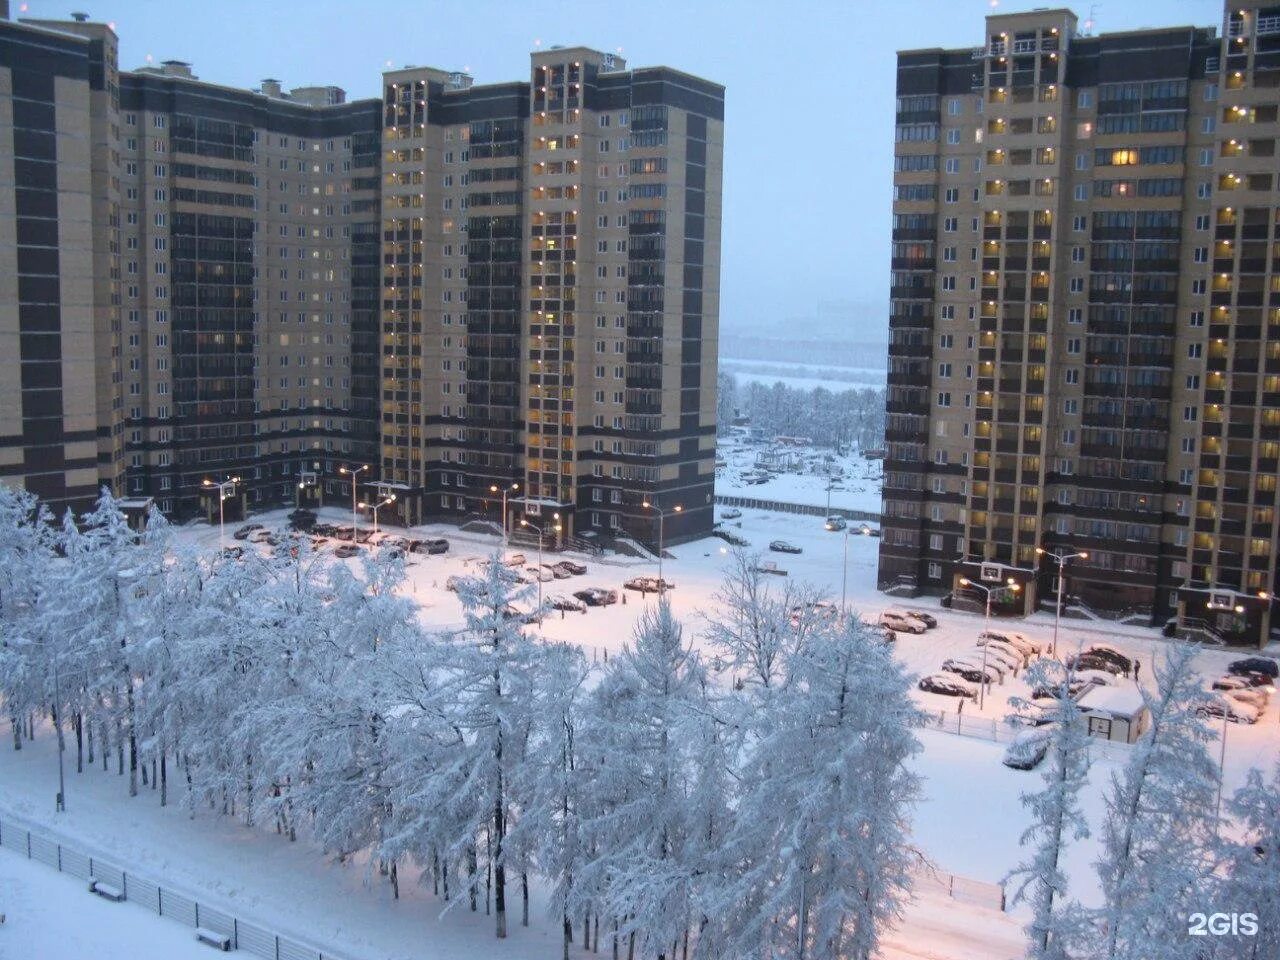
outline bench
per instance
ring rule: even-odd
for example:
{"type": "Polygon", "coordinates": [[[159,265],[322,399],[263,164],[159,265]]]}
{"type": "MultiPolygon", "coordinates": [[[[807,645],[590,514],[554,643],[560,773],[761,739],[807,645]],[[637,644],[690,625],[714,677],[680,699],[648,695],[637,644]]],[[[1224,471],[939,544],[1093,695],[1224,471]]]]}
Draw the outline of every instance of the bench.
{"type": "Polygon", "coordinates": [[[95,879],[90,879],[88,886],[88,891],[113,902],[121,902],[125,900],[125,894],[121,889],[111,884],[95,879]]]}
{"type": "Polygon", "coordinates": [[[197,940],[214,947],[224,952],[230,951],[232,942],[231,937],[205,927],[197,927],[195,933],[197,940]]]}

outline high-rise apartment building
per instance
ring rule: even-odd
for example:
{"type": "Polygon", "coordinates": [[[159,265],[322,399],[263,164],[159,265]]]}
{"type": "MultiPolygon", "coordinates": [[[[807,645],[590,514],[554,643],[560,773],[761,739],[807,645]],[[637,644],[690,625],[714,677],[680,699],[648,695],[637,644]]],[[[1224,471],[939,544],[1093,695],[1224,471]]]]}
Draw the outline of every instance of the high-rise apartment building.
{"type": "Polygon", "coordinates": [[[399,494],[395,509],[406,519],[486,517],[500,523],[503,488],[523,515],[558,515],[564,533],[656,539],[657,508],[667,513],[664,532],[669,541],[705,534],[712,527],[723,103],[723,88],[667,68],[628,71],[620,57],[575,46],[535,52],[529,81],[477,87],[467,75],[409,67],[384,76],[383,281],[383,476],[399,494]]]}
{"type": "Polygon", "coordinates": [[[1264,642],[1272,628],[1277,550],[1276,491],[1280,458],[1280,247],[1280,191],[1275,166],[1280,100],[1280,6],[1233,1],[1218,28],[1181,27],[1085,37],[1068,9],[989,16],[980,48],[902,52],[898,62],[884,534],[879,567],[880,588],[911,593],[964,593],[960,578],[989,584],[1014,579],[1023,589],[999,596],[997,608],[1016,613],[1055,601],[1060,555],[1088,553],[1065,560],[1065,596],[1098,613],[1161,624],[1176,616],[1184,630],[1234,642],[1264,642]]]}
{"type": "Polygon", "coordinates": [[[398,499],[381,516],[408,521],[501,519],[494,487],[508,490],[513,517],[559,513],[562,531],[655,540],[660,507],[668,541],[700,535],[712,524],[723,94],[721,87],[666,68],[627,71],[620,58],[581,48],[538,51],[529,80],[482,87],[463,74],[412,67],[385,74],[382,97],[349,103],[337,87],[234,89],[200,80],[184,62],[119,71],[113,28],[84,20],[11,22],[0,18],[0,227],[0,268],[13,288],[0,307],[0,375],[0,477],[35,490],[57,507],[83,508],[103,483],[122,495],[148,497],[171,516],[217,515],[220,481],[235,478],[233,512],[281,503],[350,502],[352,479],[342,468],[359,466],[360,499],[395,491],[398,499]]]}

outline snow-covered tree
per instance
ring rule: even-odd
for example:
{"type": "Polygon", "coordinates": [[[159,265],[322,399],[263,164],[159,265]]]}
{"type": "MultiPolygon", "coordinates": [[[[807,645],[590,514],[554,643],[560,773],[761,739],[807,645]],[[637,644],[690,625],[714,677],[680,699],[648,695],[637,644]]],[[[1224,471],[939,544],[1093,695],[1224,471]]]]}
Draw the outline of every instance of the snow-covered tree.
{"type": "Polygon", "coordinates": [[[0,483],[0,696],[4,701],[12,728],[14,749],[21,749],[21,725],[24,714],[49,705],[60,734],[62,730],[63,703],[56,702],[47,682],[52,674],[53,659],[62,653],[44,630],[36,608],[39,585],[53,555],[48,516],[34,495],[0,483]]]}
{"type": "Polygon", "coordinates": [[[1206,748],[1217,736],[1199,710],[1207,700],[1194,665],[1196,647],[1174,642],[1155,667],[1156,690],[1142,692],[1150,714],[1150,728],[1141,736],[1123,770],[1113,777],[1106,798],[1106,811],[1102,831],[1103,850],[1097,865],[1105,904],[1094,914],[1101,930],[1093,945],[1092,955],[1107,960],[1189,960],[1197,954],[1195,939],[1186,937],[1187,916],[1205,907],[1212,868],[1218,771],[1206,748]]]}
{"type": "Polygon", "coordinates": [[[740,800],[725,848],[732,865],[716,900],[723,936],[737,947],[729,955],[867,960],[874,954],[882,928],[900,916],[920,856],[912,845],[906,817],[919,792],[918,778],[906,768],[908,760],[921,749],[913,731],[922,719],[909,694],[909,679],[882,642],[860,621],[849,617],[816,631],[793,660],[785,693],[772,699],[770,716],[759,725],[766,731],[744,764],[740,800]]]}
{"type": "Polygon", "coordinates": [[[1260,770],[1250,770],[1245,782],[1228,801],[1227,808],[1240,834],[1223,842],[1222,867],[1216,893],[1210,900],[1216,913],[1253,914],[1256,918],[1256,932],[1251,935],[1240,933],[1210,938],[1220,960],[1261,960],[1280,957],[1280,767],[1278,763],[1268,780],[1260,770]]]}
{"type": "MultiPolygon", "coordinates": [[[[1091,932],[1079,903],[1067,900],[1068,880],[1061,863],[1070,844],[1089,836],[1088,824],[1080,807],[1079,794],[1087,779],[1089,765],[1088,734],[1082,715],[1070,694],[1075,671],[1058,660],[1043,658],[1030,666],[1025,679],[1033,689],[1043,687],[1056,689],[1056,705],[1048,717],[1048,750],[1042,775],[1043,786],[1039,791],[1022,793],[1021,800],[1031,813],[1032,821],[1019,840],[1029,855],[1005,880],[1014,882],[1012,905],[1030,901],[1033,916],[1027,927],[1029,960],[1068,960],[1072,947],[1086,941],[1091,932]]],[[[1030,706],[1014,700],[1015,709],[1030,706]]]]}

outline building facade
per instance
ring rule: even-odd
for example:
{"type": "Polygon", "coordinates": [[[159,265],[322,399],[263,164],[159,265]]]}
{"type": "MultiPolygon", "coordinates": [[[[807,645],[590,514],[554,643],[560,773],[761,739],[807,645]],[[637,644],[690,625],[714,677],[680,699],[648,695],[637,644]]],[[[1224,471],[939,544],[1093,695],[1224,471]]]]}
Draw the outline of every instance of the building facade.
{"type": "Polygon", "coordinates": [[[1280,7],[1233,2],[1219,27],[1183,27],[1084,37],[1065,8],[988,17],[979,49],[904,51],[898,61],[886,478],[879,586],[898,592],[967,595],[959,581],[1017,582],[1022,590],[997,596],[997,610],[1023,612],[1056,601],[1060,555],[1087,553],[1064,561],[1066,602],[1108,616],[1162,624],[1175,617],[1186,632],[1244,644],[1265,641],[1272,629],[1277,550],[1275,508],[1280,427],[1280,262],[1270,245],[1279,223],[1280,191],[1274,172],[1280,85],[1280,7]]]}
{"type": "Polygon", "coordinates": [[[217,515],[221,483],[232,478],[227,517],[283,503],[351,502],[351,468],[360,467],[358,499],[397,494],[382,517],[403,522],[501,520],[498,490],[507,489],[511,519],[545,517],[563,533],[657,539],[657,507],[670,512],[664,530],[669,541],[702,535],[712,526],[723,88],[666,68],[628,71],[620,58],[580,48],[536,51],[528,81],[476,86],[467,75],[422,67],[387,72],[381,98],[350,102],[339,87],[284,88],[271,78],[253,92],[208,83],[178,61],[121,72],[112,27],[84,20],[10,22],[0,21],[0,206],[14,232],[0,235],[0,272],[14,288],[0,302],[0,387],[12,401],[0,408],[0,475],[63,507],[83,508],[103,484],[123,496],[149,498],[170,516],[217,515]]]}

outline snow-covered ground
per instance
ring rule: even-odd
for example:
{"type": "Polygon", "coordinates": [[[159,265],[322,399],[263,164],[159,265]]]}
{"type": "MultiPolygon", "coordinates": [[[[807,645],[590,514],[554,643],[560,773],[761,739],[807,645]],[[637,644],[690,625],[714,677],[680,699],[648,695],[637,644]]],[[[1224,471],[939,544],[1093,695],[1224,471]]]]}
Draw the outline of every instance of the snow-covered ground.
{"type": "Polygon", "coordinates": [[[7,960],[200,960],[208,960],[210,949],[197,943],[192,930],[127,903],[113,904],[89,893],[82,882],[8,850],[0,851],[0,913],[6,917],[0,928],[0,958],[7,960]]]}
{"type": "MultiPolygon", "coordinates": [[[[129,801],[125,783],[113,774],[70,775],[69,812],[56,818],[51,810],[56,774],[52,738],[45,736],[19,753],[0,747],[0,810],[56,827],[83,845],[95,847],[134,867],[222,901],[248,917],[359,957],[541,958],[559,955],[556,930],[546,921],[535,889],[534,924],[501,943],[492,941],[488,919],[458,908],[441,917],[441,903],[409,882],[403,884],[405,902],[391,902],[388,887],[359,863],[335,866],[310,847],[249,830],[231,818],[159,808],[151,791],[129,801]]],[[[1004,744],[926,729],[915,768],[924,778],[924,795],[914,817],[915,841],[941,870],[996,884],[1022,858],[1018,840],[1029,820],[1018,794],[1039,787],[1038,774],[1013,771],[1000,764],[1004,744]]],[[[826,532],[821,519],[748,510],[727,525],[794,578],[812,582],[838,600],[845,584],[848,603],[870,619],[887,605],[925,608],[939,619],[939,627],[920,636],[900,635],[896,653],[912,673],[932,673],[947,656],[969,650],[982,626],[982,617],[941,608],[933,600],[889,601],[875,590],[877,538],[826,532]],[[769,541],[784,538],[803,549],[795,555],[768,552],[769,541]]],[[[931,957],[937,960],[1009,960],[1021,952],[1018,918],[982,910],[926,893],[886,945],[885,958],[931,957]]],[[[579,558],[588,564],[587,575],[543,584],[546,594],[569,593],[589,585],[616,588],[627,603],[549,617],[540,628],[548,638],[579,644],[598,661],[626,645],[641,607],[656,600],[621,589],[626,578],[657,573],[657,561],[579,558]]],[[[434,525],[419,530],[451,540],[448,555],[412,555],[404,589],[419,602],[423,623],[447,629],[462,624],[461,603],[444,587],[448,576],[471,571],[475,560],[501,548],[500,539],[434,525]]],[[[702,612],[713,608],[712,597],[731,558],[725,542],[711,538],[669,548],[662,574],[676,585],[670,599],[694,646],[703,645],[702,612]]],[[[1280,751],[1280,713],[1273,703],[1257,726],[1231,726],[1226,755],[1226,789],[1232,790],[1252,767],[1270,768],[1280,751]]],[[[1105,624],[1064,622],[1059,645],[1072,647],[1081,640],[1103,640],[1142,660],[1142,680],[1151,679],[1153,656],[1164,642],[1155,631],[1105,624]]],[[[1110,744],[1099,750],[1081,805],[1097,831],[1106,784],[1129,748],[1110,744]]],[[[1067,864],[1074,896],[1097,901],[1094,840],[1075,846],[1067,864]]],[[[965,715],[1003,723],[1009,697],[1027,692],[1020,678],[993,688],[983,710],[966,704],[965,715]]],[[[199,524],[179,529],[178,537],[211,550],[219,545],[218,529],[199,524]]],[[[1232,655],[1204,650],[1199,665],[1207,682],[1222,672],[1232,655]]],[[[1014,628],[1042,639],[1052,632],[1052,616],[1037,613],[1014,628]]],[[[954,716],[957,701],[917,691],[913,694],[926,709],[954,716]]],[[[350,513],[338,506],[323,508],[322,519],[349,523],[350,513]]],[[[286,510],[254,518],[270,526],[283,526],[286,510]]]]}
{"type": "Polygon", "coordinates": [[[879,514],[881,507],[882,460],[866,459],[856,452],[841,456],[832,451],[809,448],[783,448],[771,443],[751,443],[741,436],[720,439],[717,453],[725,465],[717,470],[716,491],[718,495],[739,496],[824,507],[828,504],[827,486],[834,474],[835,482],[830,493],[830,505],[834,508],[864,511],[879,514]],[[762,483],[747,482],[750,476],[762,476],[758,463],[771,463],[780,470],[768,473],[768,480],[762,483]]]}
{"type": "Polygon", "coordinates": [[[779,381],[789,387],[809,390],[819,387],[835,392],[870,388],[881,389],[885,387],[887,375],[886,368],[857,368],[820,364],[766,361],[722,357],[719,361],[719,370],[731,374],[742,384],[753,382],[769,385],[779,381]]]}

